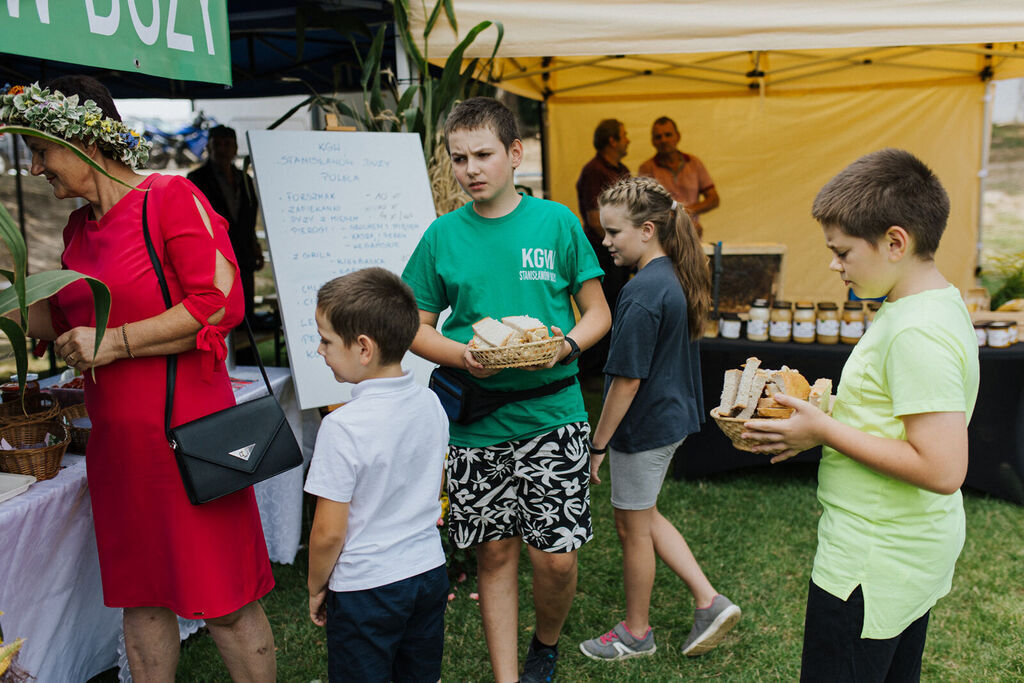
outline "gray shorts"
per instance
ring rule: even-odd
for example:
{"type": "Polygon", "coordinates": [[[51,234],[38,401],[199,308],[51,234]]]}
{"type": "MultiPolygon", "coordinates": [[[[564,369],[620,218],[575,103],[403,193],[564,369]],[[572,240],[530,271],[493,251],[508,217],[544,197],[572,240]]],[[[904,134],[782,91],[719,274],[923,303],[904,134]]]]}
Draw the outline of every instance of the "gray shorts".
{"type": "Polygon", "coordinates": [[[609,460],[611,484],[611,502],[614,508],[624,510],[645,510],[655,506],[663,482],[675,451],[686,440],[684,439],[653,449],[635,453],[627,453],[609,448],[609,460]]]}

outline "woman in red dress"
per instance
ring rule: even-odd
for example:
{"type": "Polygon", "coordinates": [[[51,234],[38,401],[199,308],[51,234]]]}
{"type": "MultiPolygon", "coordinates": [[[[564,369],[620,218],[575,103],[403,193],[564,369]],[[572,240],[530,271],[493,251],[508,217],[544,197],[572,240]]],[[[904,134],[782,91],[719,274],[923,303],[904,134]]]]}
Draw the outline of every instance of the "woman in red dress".
{"type": "MultiPolygon", "coordinates": [[[[277,672],[273,636],[259,600],[274,587],[256,502],[251,488],[199,506],[190,505],[164,432],[166,354],[179,354],[172,426],[235,404],[224,364],[224,335],[242,319],[244,305],[238,271],[224,222],[195,187],[182,177],[135,174],[138,142],[125,137],[123,146],[106,136],[71,140],[121,184],[99,173],[62,146],[38,138],[25,137],[33,153],[31,174],[45,176],[57,198],[83,197],[88,203],[71,214],[64,236],[63,266],[102,280],[110,289],[112,300],[108,330],[94,356],[95,320],[90,291],[81,280],[29,309],[30,336],[55,340],[55,351],[72,367],[85,373],[85,395],[92,426],[87,455],[87,468],[106,606],[122,608],[128,658],[134,680],[173,680],[180,648],[176,615],[205,621],[234,681],[274,681],[277,672]],[[149,228],[175,305],[167,310],[145,245],[142,215],[145,200],[149,228]]],[[[73,75],[52,81],[46,99],[60,106],[61,95],[95,101],[106,120],[121,121],[108,91],[95,79],[73,75]]]]}

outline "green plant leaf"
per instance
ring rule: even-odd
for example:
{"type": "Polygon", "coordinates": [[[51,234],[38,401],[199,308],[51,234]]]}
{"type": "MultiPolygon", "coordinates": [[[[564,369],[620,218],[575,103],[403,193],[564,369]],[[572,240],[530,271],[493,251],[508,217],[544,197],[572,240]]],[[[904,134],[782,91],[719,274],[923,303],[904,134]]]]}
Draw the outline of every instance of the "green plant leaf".
{"type": "Polygon", "coordinates": [[[139,189],[115,177],[109,173],[81,150],[80,148],[64,139],[37,129],[23,126],[7,125],[3,126],[3,133],[26,135],[43,139],[62,146],[76,154],[79,158],[101,174],[112,180],[133,190],[139,189]]]}
{"type": "Polygon", "coordinates": [[[456,18],[454,10],[453,0],[443,0],[444,7],[448,20],[449,24],[455,33],[458,33],[456,18]]]}
{"type": "MultiPolygon", "coordinates": [[[[0,315],[13,311],[21,305],[27,306],[51,296],[73,282],[85,280],[91,288],[96,320],[96,335],[94,353],[98,352],[108,321],[111,302],[110,292],[105,284],[96,279],[71,270],[39,272],[26,277],[23,303],[12,288],[0,291],[0,315]]],[[[22,329],[27,329],[23,324],[22,329]]]]}
{"type": "Polygon", "coordinates": [[[431,14],[427,20],[425,25],[423,34],[425,38],[429,36],[432,31],[437,20],[440,16],[440,14],[443,4],[443,0],[437,0],[431,14]]]}
{"type": "Polygon", "coordinates": [[[427,67],[427,62],[424,56],[420,51],[414,40],[412,40],[410,31],[408,13],[408,0],[395,0],[394,6],[395,6],[394,12],[396,31],[402,42],[407,54],[415,63],[418,70],[422,74],[427,67]]]}
{"type": "Polygon", "coordinates": [[[13,271],[5,271],[5,276],[11,282],[14,293],[20,303],[20,318],[23,322],[27,317],[27,307],[24,303],[25,297],[25,277],[27,266],[27,247],[24,239],[13,218],[4,207],[0,204],[0,236],[10,252],[14,267],[13,271]]]}
{"type": "Polygon", "coordinates": [[[26,337],[20,325],[12,319],[0,316],[0,329],[7,337],[12,347],[15,359],[18,378],[19,378],[19,386],[23,394],[26,381],[26,376],[28,368],[28,357],[26,345],[26,337]]]}

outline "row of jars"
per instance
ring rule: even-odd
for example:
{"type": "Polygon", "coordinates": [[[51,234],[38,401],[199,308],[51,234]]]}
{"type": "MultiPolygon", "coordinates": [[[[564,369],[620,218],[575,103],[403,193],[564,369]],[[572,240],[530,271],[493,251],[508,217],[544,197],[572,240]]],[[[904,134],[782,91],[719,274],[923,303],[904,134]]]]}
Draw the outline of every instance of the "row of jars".
{"type": "MultiPolygon", "coordinates": [[[[789,342],[831,344],[856,344],[871,323],[880,304],[876,302],[869,302],[866,308],[862,302],[849,301],[844,303],[841,311],[835,302],[796,302],[795,306],[789,301],[777,300],[770,304],[766,299],[757,299],[752,303],[746,325],[746,339],[753,341],[789,342]]],[[[717,333],[726,338],[739,338],[741,333],[741,321],[737,313],[723,313],[719,321],[717,333]]]]}
{"type": "Polygon", "coordinates": [[[991,322],[979,321],[974,323],[974,328],[977,336],[978,346],[988,346],[994,348],[1007,348],[1018,342],[1018,332],[1017,323],[1010,321],[997,321],[991,322]]]}

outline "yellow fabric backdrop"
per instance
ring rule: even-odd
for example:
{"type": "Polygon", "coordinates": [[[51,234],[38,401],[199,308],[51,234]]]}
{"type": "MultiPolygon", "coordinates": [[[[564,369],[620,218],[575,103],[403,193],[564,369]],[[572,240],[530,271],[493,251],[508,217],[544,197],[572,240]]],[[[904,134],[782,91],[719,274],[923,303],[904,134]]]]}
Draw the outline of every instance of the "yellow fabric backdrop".
{"type": "Polygon", "coordinates": [[[888,146],[903,148],[923,159],[940,177],[951,198],[951,217],[936,260],[945,277],[961,289],[972,286],[976,253],[980,163],[985,87],[980,81],[957,85],[837,91],[786,95],[652,100],[648,98],[549,102],[547,142],[551,198],[579,211],[574,187],[580,169],[595,153],[590,139],[599,120],[611,117],[622,120],[632,141],[624,163],[635,173],[641,162],[654,155],[649,129],[654,119],[665,114],[677,121],[681,134],[680,148],[701,158],[711,173],[721,198],[721,207],[702,218],[705,240],[732,242],[780,242],[788,246],[784,292],[788,299],[842,300],[846,294],[838,277],[828,270],[829,255],[818,225],[809,214],[814,195],[830,177],[861,155],[888,146]]]}

